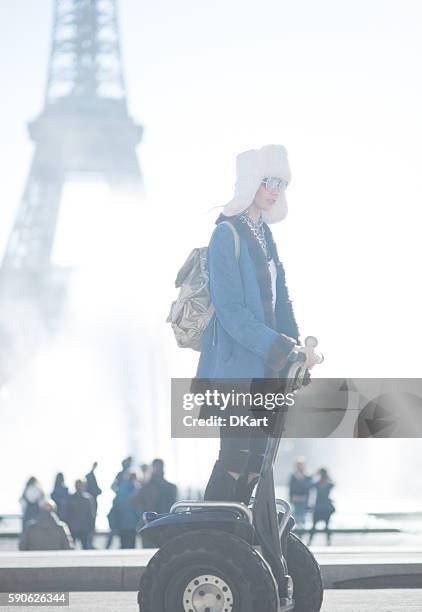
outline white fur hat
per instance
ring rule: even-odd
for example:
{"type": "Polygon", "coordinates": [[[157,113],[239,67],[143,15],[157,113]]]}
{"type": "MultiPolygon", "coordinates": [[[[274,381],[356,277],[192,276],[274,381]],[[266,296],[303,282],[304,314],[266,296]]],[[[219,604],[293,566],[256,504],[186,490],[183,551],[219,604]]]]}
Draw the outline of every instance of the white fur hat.
{"type": "MultiPolygon", "coordinates": [[[[291,174],[285,147],[281,145],[266,145],[260,149],[247,151],[239,154],[236,160],[236,175],[235,194],[233,199],[224,206],[223,214],[227,216],[234,216],[243,212],[250,206],[263,178],[272,177],[282,179],[289,183],[291,179],[291,174]]],[[[288,208],[284,190],[282,190],[270,211],[263,211],[263,220],[267,223],[277,223],[286,217],[288,208]]]]}

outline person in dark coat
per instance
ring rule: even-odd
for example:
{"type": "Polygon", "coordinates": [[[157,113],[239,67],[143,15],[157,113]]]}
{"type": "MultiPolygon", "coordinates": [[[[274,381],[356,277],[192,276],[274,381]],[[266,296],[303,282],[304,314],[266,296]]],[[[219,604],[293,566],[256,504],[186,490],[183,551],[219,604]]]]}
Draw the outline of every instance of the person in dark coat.
{"type": "Polygon", "coordinates": [[[95,504],[95,509],[97,513],[98,504],[97,499],[102,492],[102,491],[98,484],[96,477],[95,472],[98,466],[98,462],[94,462],[90,471],[86,475],[86,491],[93,497],[95,504]]]}
{"type": "Polygon", "coordinates": [[[86,492],[86,485],[85,481],[78,479],[75,483],[75,493],[69,497],[66,510],[66,521],[70,529],[72,536],[75,541],[80,541],[83,549],[89,549],[95,522],[95,506],[93,498],[90,494],[86,492]]]}
{"type": "MultiPolygon", "coordinates": [[[[163,514],[168,513],[171,507],[177,501],[177,486],[164,479],[164,463],[162,459],[158,458],[153,460],[151,467],[151,475],[148,481],[142,484],[136,495],[132,498],[132,502],[137,512],[138,517],[141,518],[144,512],[155,512],[159,514],[163,514]]],[[[149,548],[155,545],[150,542],[147,534],[142,534],[143,548],[149,548]]]]}
{"type": "MultiPolygon", "coordinates": [[[[236,169],[237,177],[234,197],[224,208],[218,219],[208,247],[208,266],[211,301],[215,311],[202,336],[200,357],[193,389],[203,391],[201,381],[229,379],[246,381],[241,391],[249,392],[255,380],[278,379],[289,363],[288,356],[294,349],[305,354],[304,367],[311,369],[316,363],[314,348],[299,346],[299,333],[287,287],[284,268],[279,256],[269,225],[283,220],[287,214],[286,188],[291,178],[286,149],[281,145],[267,145],[258,150],[245,151],[237,157],[236,169]],[[238,253],[236,247],[236,233],[239,239],[238,253]]],[[[220,452],[208,482],[204,498],[213,501],[236,501],[248,503],[258,479],[266,446],[266,437],[253,435],[252,428],[246,428],[246,432],[231,434],[222,427],[220,431],[220,452]]]]}
{"type": "Polygon", "coordinates": [[[141,517],[144,512],[150,511],[160,514],[168,513],[171,507],[177,499],[177,486],[167,481],[164,477],[164,461],[158,458],[153,460],[151,467],[151,476],[146,482],[142,484],[138,492],[134,497],[132,501],[133,505],[137,508],[138,513],[141,517]]]}
{"type": "MultiPolygon", "coordinates": [[[[93,536],[95,529],[96,521],[98,509],[98,505],[97,498],[101,495],[102,491],[98,484],[95,473],[98,463],[94,462],[90,471],[86,475],[86,490],[92,497],[94,501],[94,508],[95,512],[94,519],[94,530],[92,533],[93,536]]],[[[88,547],[93,548],[93,544],[91,540],[88,547]]]]}
{"type": "Polygon", "coordinates": [[[52,550],[69,550],[75,548],[72,539],[68,526],[64,522],[60,521],[56,513],[57,507],[52,499],[44,502],[36,519],[29,521],[25,528],[19,543],[19,549],[23,551],[52,550]]]}
{"type": "Polygon", "coordinates": [[[177,488],[175,484],[171,483],[164,478],[164,461],[159,458],[153,460],[151,468],[151,476],[149,481],[146,485],[150,484],[152,490],[155,486],[156,492],[156,512],[160,514],[167,513],[169,512],[171,507],[177,500],[177,488]]]}
{"type": "Polygon", "coordinates": [[[112,505],[107,515],[107,518],[109,526],[109,533],[107,539],[105,548],[108,549],[112,548],[114,536],[117,535],[118,530],[117,515],[117,496],[115,496],[112,502],[112,505]]]}
{"type": "Polygon", "coordinates": [[[317,481],[312,486],[316,492],[315,506],[313,512],[313,524],[310,533],[308,545],[310,545],[316,531],[316,526],[318,522],[322,521],[326,524],[324,530],[326,534],[327,544],[331,544],[331,533],[329,527],[329,522],[332,515],[335,511],[335,507],[330,497],[331,490],[335,486],[328,474],[328,472],[325,468],[321,468],[318,473],[319,477],[317,481]]]}
{"type": "Polygon", "coordinates": [[[304,457],[299,457],[296,462],[295,470],[291,475],[289,481],[289,498],[293,507],[295,523],[299,527],[303,527],[305,523],[306,515],[308,507],[309,497],[312,484],[312,477],[306,474],[306,467],[304,457]]]}
{"type": "Polygon", "coordinates": [[[59,518],[63,521],[65,518],[66,506],[69,496],[69,490],[65,485],[63,472],[58,472],[56,477],[53,490],[51,494],[51,499],[55,502],[57,509],[57,514],[59,518]]]}

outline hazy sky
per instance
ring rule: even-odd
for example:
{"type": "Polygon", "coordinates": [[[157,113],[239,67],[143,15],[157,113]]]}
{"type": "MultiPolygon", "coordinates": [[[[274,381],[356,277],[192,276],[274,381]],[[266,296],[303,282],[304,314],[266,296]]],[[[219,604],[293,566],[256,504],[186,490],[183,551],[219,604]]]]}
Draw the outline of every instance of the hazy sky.
{"type": "MultiPolygon", "coordinates": [[[[235,153],[270,142],[285,143],[290,154],[294,182],[288,190],[290,209],[288,219],[275,229],[303,333],[321,336],[327,356],[324,373],[354,375],[420,375],[416,346],[420,340],[417,242],[421,217],[421,76],[420,68],[422,7],[418,1],[369,0],[349,2],[334,0],[265,0],[259,3],[241,0],[204,2],[190,0],[147,2],[139,0],[120,0],[121,33],[130,111],[145,127],[145,139],[138,150],[150,199],[144,222],[158,222],[172,257],[167,267],[169,284],[189,248],[207,240],[215,214],[206,216],[206,210],[231,198],[235,153]],[[397,351],[409,345],[409,359],[404,368],[396,359],[397,351]]],[[[4,51],[1,57],[2,93],[0,123],[1,212],[0,245],[4,243],[22,190],[32,150],[24,124],[42,109],[53,1],[3,0],[0,6],[0,34],[4,51]]],[[[163,299],[163,312],[169,307],[167,297],[163,299]]]]}
{"type": "MultiPolygon", "coordinates": [[[[301,332],[318,336],[327,359],[319,371],[320,376],[420,376],[421,313],[419,236],[422,217],[422,160],[421,3],[417,0],[215,0],[208,2],[193,0],[120,0],[121,37],[130,112],[146,129],[139,153],[149,202],[142,214],[142,240],[151,246],[160,275],[154,317],[163,323],[174,295],[173,279],[190,250],[207,242],[217,212],[208,210],[231,199],[236,152],[273,142],[287,146],[294,180],[288,190],[289,214],[286,221],[274,228],[301,332]]],[[[42,110],[50,37],[53,0],[1,0],[0,23],[2,91],[0,121],[0,252],[4,247],[27,175],[32,151],[25,124],[42,110]]],[[[161,326],[169,375],[193,375],[195,359],[190,353],[176,350],[169,330],[161,326]]]]}

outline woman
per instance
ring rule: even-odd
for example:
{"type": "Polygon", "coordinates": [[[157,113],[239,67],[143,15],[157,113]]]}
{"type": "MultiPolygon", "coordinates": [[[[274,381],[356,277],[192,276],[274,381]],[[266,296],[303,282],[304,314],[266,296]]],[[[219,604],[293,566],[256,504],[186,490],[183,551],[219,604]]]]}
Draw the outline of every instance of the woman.
{"type": "MultiPolygon", "coordinates": [[[[237,178],[234,198],[227,204],[218,219],[208,248],[208,264],[211,299],[215,309],[215,313],[204,333],[196,379],[244,379],[249,380],[279,377],[288,362],[286,358],[299,342],[299,333],[285,281],[285,274],[268,224],[279,222],[287,216],[287,204],[285,190],[291,178],[286,149],[280,145],[268,145],[258,150],[247,151],[237,156],[237,178]],[[239,252],[236,247],[232,229],[224,221],[229,221],[239,236],[239,252]]],[[[237,500],[248,503],[259,475],[266,443],[266,438],[246,434],[243,438],[232,438],[221,432],[221,443],[219,457],[215,464],[205,492],[205,499],[221,501],[237,500]]],[[[315,363],[314,350],[309,347],[299,347],[306,356],[305,367],[312,368],[315,363]]]]}
{"type": "Polygon", "coordinates": [[[56,476],[53,490],[51,494],[52,500],[56,503],[57,509],[57,513],[61,521],[65,520],[66,512],[66,505],[68,501],[69,497],[69,492],[68,487],[65,486],[65,482],[63,473],[59,472],[56,476]]]}
{"type": "Polygon", "coordinates": [[[30,477],[27,482],[20,500],[22,511],[22,528],[24,529],[27,523],[31,520],[35,519],[40,513],[40,505],[45,499],[45,494],[38,480],[34,477],[30,477]]]}
{"type": "Polygon", "coordinates": [[[330,544],[331,534],[329,528],[329,522],[332,515],[335,511],[334,504],[330,498],[330,494],[334,484],[328,474],[327,469],[321,468],[318,472],[318,480],[313,485],[313,487],[316,491],[316,496],[313,514],[313,524],[310,532],[309,543],[310,546],[314,535],[316,531],[316,526],[318,522],[322,521],[326,524],[324,530],[326,534],[327,544],[330,544]]]}

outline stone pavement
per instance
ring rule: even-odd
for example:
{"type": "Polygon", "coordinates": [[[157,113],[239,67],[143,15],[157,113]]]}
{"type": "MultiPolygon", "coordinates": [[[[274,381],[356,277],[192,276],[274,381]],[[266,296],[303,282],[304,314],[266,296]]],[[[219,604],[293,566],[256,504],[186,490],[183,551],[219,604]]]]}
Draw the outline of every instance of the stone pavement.
{"type": "MultiPolygon", "coordinates": [[[[113,550],[30,552],[4,552],[0,554],[0,592],[57,590],[74,591],[132,591],[137,589],[142,572],[154,551],[150,550],[138,549],[134,550],[113,550]]],[[[351,588],[355,589],[370,588],[422,588],[422,548],[370,547],[340,547],[320,548],[314,547],[313,551],[321,567],[325,588],[351,588]]]]}

